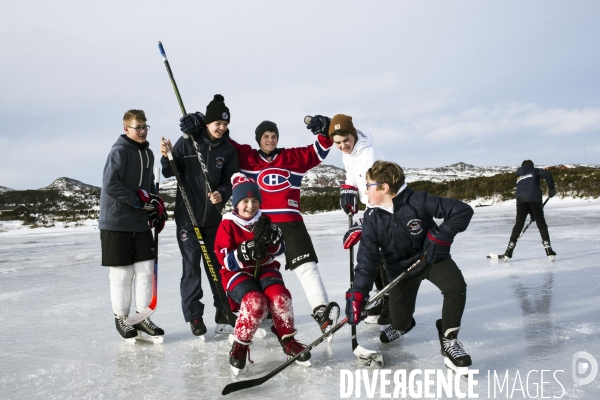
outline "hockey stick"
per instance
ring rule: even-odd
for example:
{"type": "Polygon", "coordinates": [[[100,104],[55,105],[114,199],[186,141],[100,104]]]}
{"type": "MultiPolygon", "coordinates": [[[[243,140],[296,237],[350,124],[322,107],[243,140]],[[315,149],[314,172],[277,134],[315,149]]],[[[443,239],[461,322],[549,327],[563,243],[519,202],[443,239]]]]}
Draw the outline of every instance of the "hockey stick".
{"type": "MultiPolygon", "coordinates": [[[[528,228],[534,221],[530,216],[530,222],[527,224],[519,235],[517,239],[517,241],[523,236],[525,232],[528,228]]],[[[502,255],[493,253],[489,253],[491,254],[487,256],[487,258],[500,259],[505,259],[505,257],[502,253],[502,255]]],[[[544,202],[542,206],[542,210],[548,201],[549,201],[550,197],[548,197],[544,202]]]]}
{"type": "MultiPolygon", "coordinates": [[[[164,63],[168,73],[183,116],[185,116],[187,113],[183,103],[168,60],[163,46],[159,40],[158,44],[159,50],[164,61],[164,63]]],[[[211,187],[208,175],[208,171],[205,163],[203,159],[201,154],[199,145],[191,135],[183,134],[184,138],[191,140],[197,157],[200,164],[203,175],[205,182],[206,188],[210,194],[213,192],[211,187]]],[[[214,205],[220,214],[223,210],[223,206],[222,202],[214,205]]]]}
{"type": "MultiPolygon", "coordinates": [[[[307,345],[305,349],[289,359],[278,367],[263,377],[241,381],[234,382],[226,385],[221,394],[226,395],[233,392],[258,386],[264,383],[296,361],[300,357],[305,353],[309,351],[325,340],[329,336],[341,329],[348,321],[347,316],[328,331],[311,343],[307,345]]],[[[375,303],[386,294],[389,290],[395,286],[406,276],[421,264],[426,262],[426,255],[423,255],[411,265],[403,272],[374,296],[366,303],[365,308],[375,303]]]]}
{"type": "MultiPolygon", "coordinates": [[[[158,227],[155,227],[154,236],[154,268],[152,290],[152,298],[150,304],[143,311],[137,312],[134,316],[126,318],[126,322],[130,325],[135,325],[141,322],[152,315],[156,309],[157,303],[157,286],[158,252],[158,227]]],[[[160,168],[156,168],[154,170],[156,191],[158,196],[159,193],[159,182],[160,168]]]]}
{"type": "MultiPolygon", "coordinates": [[[[358,344],[357,338],[356,325],[352,325],[351,328],[352,348],[353,352],[359,359],[359,363],[364,367],[369,367],[369,366],[382,368],[384,364],[384,360],[382,354],[375,351],[366,349],[358,344]]],[[[354,287],[354,246],[350,246],[350,286],[354,287]]],[[[352,228],[353,224],[353,218],[352,214],[348,214],[349,228],[352,228]]]]}

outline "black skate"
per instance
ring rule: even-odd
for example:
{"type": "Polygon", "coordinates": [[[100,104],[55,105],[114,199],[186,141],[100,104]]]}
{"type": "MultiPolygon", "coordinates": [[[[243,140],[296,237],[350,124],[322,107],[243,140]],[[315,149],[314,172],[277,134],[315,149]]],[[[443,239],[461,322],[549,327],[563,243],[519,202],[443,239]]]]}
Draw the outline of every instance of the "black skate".
{"type": "Polygon", "coordinates": [[[133,326],[137,331],[139,335],[135,339],[146,341],[153,343],[163,343],[164,330],[153,323],[149,317],[141,322],[133,326]],[[143,335],[146,334],[147,336],[143,335]]]}
{"type": "MultiPolygon", "coordinates": [[[[303,351],[307,347],[294,339],[294,333],[280,337],[279,336],[275,327],[276,326],[272,326],[271,330],[277,337],[283,349],[284,353],[290,357],[293,357],[303,351]]],[[[309,350],[300,356],[295,362],[299,364],[305,366],[311,366],[309,359],[311,358],[311,354],[309,350]]]]}
{"type": "Polygon", "coordinates": [[[380,337],[380,341],[383,343],[389,343],[396,340],[400,338],[405,334],[409,332],[416,324],[416,322],[413,317],[412,322],[412,326],[408,329],[404,331],[397,330],[390,325],[381,332],[380,337]]]}
{"type": "Polygon", "coordinates": [[[468,368],[472,363],[470,356],[464,349],[461,343],[457,339],[458,332],[460,328],[451,328],[446,330],[446,332],[442,333],[442,322],[439,318],[436,323],[441,346],[441,353],[444,357],[444,362],[447,367],[453,370],[460,375],[467,375],[468,368]]]}
{"type": "Polygon", "coordinates": [[[216,308],[215,319],[216,326],[215,327],[215,333],[220,334],[234,334],[234,327],[231,325],[229,323],[226,312],[219,308],[216,308]]]}
{"type": "Polygon", "coordinates": [[[207,328],[203,321],[202,317],[198,318],[200,319],[196,319],[190,322],[192,333],[196,336],[202,336],[207,333],[207,328]]]}
{"type": "Polygon", "coordinates": [[[509,242],[509,243],[506,250],[504,254],[504,258],[506,262],[508,260],[506,259],[511,259],[513,254],[514,249],[516,245],[516,243],[514,242],[509,242]]]}
{"type": "Polygon", "coordinates": [[[229,354],[230,360],[230,368],[234,376],[238,376],[240,372],[244,370],[246,366],[246,359],[252,364],[253,362],[250,358],[250,351],[249,347],[250,343],[241,342],[236,338],[233,343],[229,354]]]}
{"type": "Polygon", "coordinates": [[[549,241],[544,241],[542,242],[545,249],[546,254],[550,260],[550,261],[554,261],[555,259],[556,254],[553,250],[549,241]]]}
{"type": "Polygon", "coordinates": [[[136,338],[138,334],[137,330],[131,325],[127,324],[126,320],[127,316],[119,317],[115,315],[115,321],[116,327],[118,331],[122,338],[129,342],[134,343],[136,338]]]}
{"type": "MultiPolygon", "coordinates": [[[[312,316],[319,325],[319,327],[322,333],[325,333],[330,330],[333,326],[337,324],[337,321],[340,314],[340,309],[339,305],[335,302],[330,302],[327,306],[323,305],[317,306],[313,311],[312,316]]],[[[328,341],[331,342],[334,335],[328,336],[328,341]]]]}

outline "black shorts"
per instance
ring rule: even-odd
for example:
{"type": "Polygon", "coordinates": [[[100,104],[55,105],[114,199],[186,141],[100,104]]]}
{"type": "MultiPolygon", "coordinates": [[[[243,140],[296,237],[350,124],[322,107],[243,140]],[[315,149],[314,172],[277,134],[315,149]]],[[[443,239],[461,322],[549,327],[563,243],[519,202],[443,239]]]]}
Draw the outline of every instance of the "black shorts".
{"type": "Polygon", "coordinates": [[[310,236],[305,226],[304,222],[286,222],[284,223],[275,223],[281,228],[285,242],[285,250],[286,262],[285,269],[292,270],[305,263],[313,261],[318,264],[318,259],[310,236]]]}
{"type": "Polygon", "coordinates": [[[154,242],[151,229],[143,232],[127,232],[104,230],[100,230],[102,254],[102,266],[124,266],[131,265],[137,262],[150,260],[154,259],[154,242]]]}

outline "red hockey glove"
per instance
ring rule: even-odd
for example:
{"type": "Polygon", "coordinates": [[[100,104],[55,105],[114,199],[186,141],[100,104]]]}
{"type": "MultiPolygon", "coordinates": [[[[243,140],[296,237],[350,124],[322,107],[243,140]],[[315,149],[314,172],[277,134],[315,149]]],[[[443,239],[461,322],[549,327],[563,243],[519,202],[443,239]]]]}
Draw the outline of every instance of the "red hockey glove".
{"type": "Polygon", "coordinates": [[[351,325],[358,325],[362,318],[362,309],[366,303],[369,295],[365,295],[362,291],[354,288],[350,288],[346,293],[346,308],[345,312],[348,319],[348,323],[351,325]]]}
{"type": "Polygon", "coordinates": [[[138,204],[135,208],[141,208],[150,211],[157,211],[158,216],[162,216],[165,210],[164,203],[162,199],[158,196],[154,194],[150,193],[143,189],[138,189],[136,193],[138,197],[138,204]]]}
{"type": "Polygon", "coordinates": [[[349,249],[360,242],[362,233],[362,218],[359,222],[355,222],[352,227],[348,229],[344,236],[343,241],[343,249],[349,249]]]}

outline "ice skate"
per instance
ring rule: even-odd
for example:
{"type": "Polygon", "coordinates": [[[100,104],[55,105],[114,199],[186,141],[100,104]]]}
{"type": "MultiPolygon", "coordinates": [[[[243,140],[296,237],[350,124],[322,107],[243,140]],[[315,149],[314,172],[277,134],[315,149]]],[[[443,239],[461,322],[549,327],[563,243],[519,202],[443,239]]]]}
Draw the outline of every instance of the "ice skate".
{"type": "Polygon", "coordinates": [[[516,243],[514,242],[509,242],[509,243],[505,252],[502,258],[503,258],[505,262],[512,258],[513,253],[516,243]]]}
{"type": "Polygon", "coordinates": [[[408,329],[404,331],[397,330],[390,325],[389,325],[381,332],[380,337],[380,341],[383,343],[390,343],[400,338],[405,334],[409,332],[416,324],[416,322],[413,317],[412,322],[412,326],[408,329]]]}
{"type": "Polygon", "coordinates": [[[250,358],[250,353],[249,346],[252,342],[246,343],[241,341],[234,337],[232,347],[229,354],[230,366],[231,371],[234,376],[238,376],[246,367],[246,359],[252,364],[253,362],[250,358]]]}
{"type": "MultiPolygon", "coordinates": [[[[313,312],[312,316],[319,325],[321,332],[325,333],[330,330],[333,326],[337,324],[337,321],[340,314],[340,309],[339,305],[335,302],[330,302],[327,306],[321,305],[315,308],[313,312]]],[[[327,338],[330,343],[333,339],[333,335],[331,335],[327,338]]]]}
{"type": "MultiPolygon", "coordinates": [[[[295,340],[294,336],[295,332],[291,334],[280,337],[279,336],[274,326],[272,326],[271,330],[277,337],[282,347],[285,354],[289,357],[293,357],[304,350],[306,346],[295,340]]],[[[299,357],[296,361],[299,365],[306,366],[308,367],[312,365],[309,360],[311,357],[310,351],[307,351],[299,357]]]]}
{"type": "Polygon", "coordinates": [[[553,250],[551,246],[550,241],[544,241],[542,242],[545,249],[546,254],[549,259],[549,260],[553,262],[555,259],[556,254],[553,250]]]}
{"type": "Polygon", "coordinates": [[[158,344],[163,342],[164,330],[153,323],[149,317],[132,327],[137,330],[138,336],[134,339],[153,343],[158,344]]]}
{"type": "Polygon", "coordinates": [[[447,329],[446,332],[442,333],[442,319],[437,319],[436,324],[441,346],[441,353],[444,358],[444,364],[449,368],[453,370],[460,375],[467,375],[469,366],[471,366],[472,362],[470,357],[461,344],[457,339],[458,332],[460,327],[447,329]]]}
{"type": "Polygon", "coordinates": [[[220,334],[233,334],[234,330],[233,326],[229,324],[229,321],[225,312],[221,309],[217,308],[215,315],[215,322],[216,324],[215,329],[215,333],[220,334]]]}
{"type": "Polygon", "coordinates": [[[202,317],[199,318],[194,320],[190,322],[191,329],[193,334],[196,336],[203,337],[203,335],[207,333],[207,328],[203,321],[202,317]]]}
{"type": "Polygon", "coordinates": [[[119,317],[115,315],[115,322],[117,330],[123,339],[128,342],[133,344],[138,334],[137,330],[131,325],[127,324],[126,320],[127,316],[119,317]]]}
{"type": "Polygon", "coordinates": [[[374,306],[366,310],[366,315],[363,321],[367,324],[377,324],[378,319],[381,314],[383,306],[383,301],[381,298],[374,306]]]}

